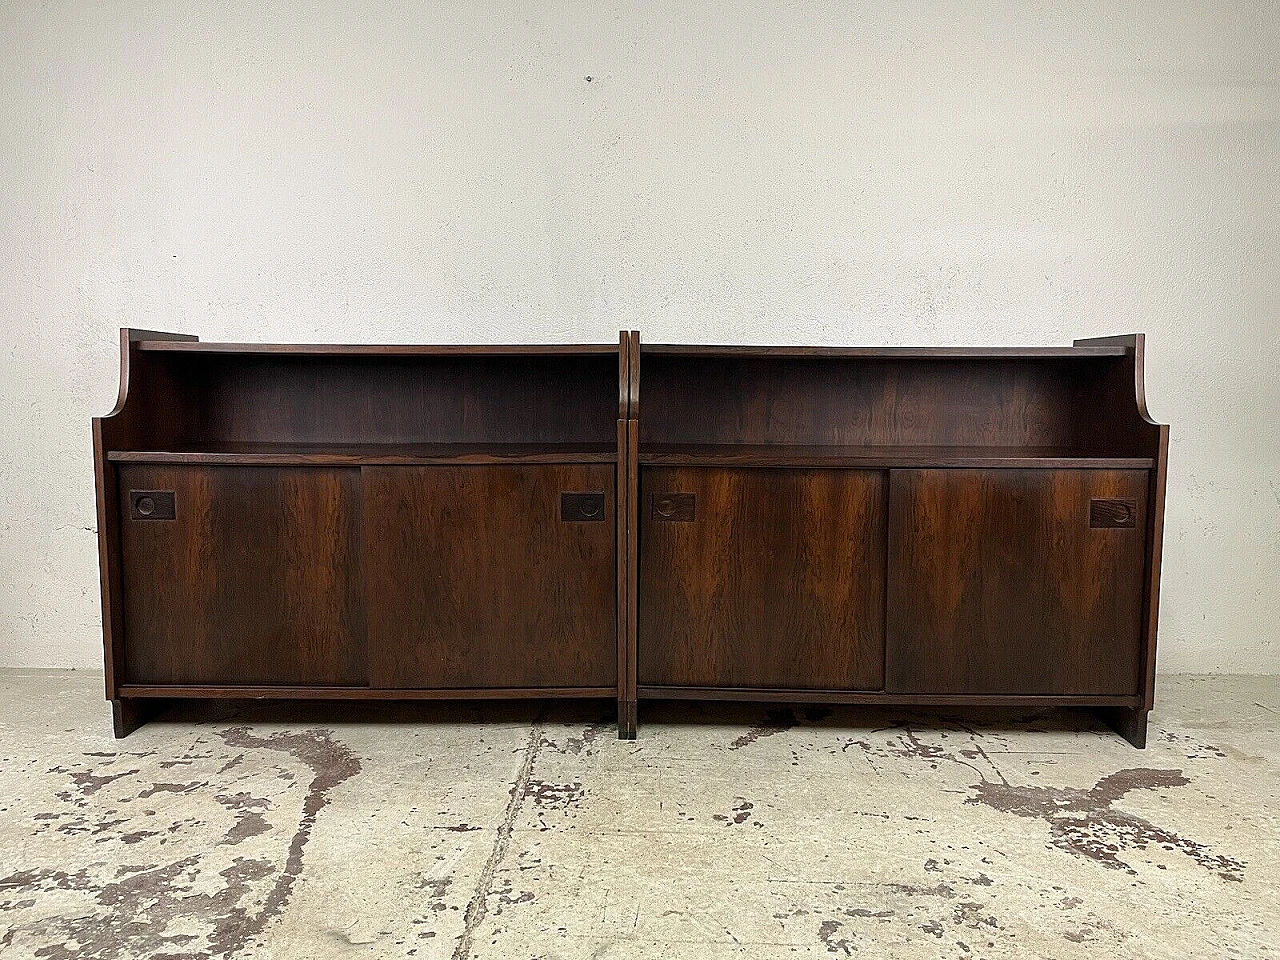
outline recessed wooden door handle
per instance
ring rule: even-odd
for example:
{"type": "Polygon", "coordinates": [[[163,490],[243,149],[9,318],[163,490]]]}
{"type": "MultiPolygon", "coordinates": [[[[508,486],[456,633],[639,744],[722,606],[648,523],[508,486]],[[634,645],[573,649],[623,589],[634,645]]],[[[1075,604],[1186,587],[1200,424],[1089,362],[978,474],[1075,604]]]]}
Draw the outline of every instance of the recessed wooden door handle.
{"type": "Polygon", "coordinates": [[[695,495],[690,493],[665,493],[654,495],[652,501],[652,519],[663,521],[693,521],[695,513],[695,495]]]}
{"type": "Polygon", "coordinates": [[[173,520],[176,516],[175,491],[151,490],[131,490],[128,499],[130,520],[173,520]]]}
{"type": "Polygon", "coordinates": [[[1090,504],[1090,526],[1094,528],[1131,528],[1136,525],[1137,501],[1133,499],[1091,499],[1090,504]]]}
{"type": "Polygon", "coordinates": [[[561,521],[594,521],[603,520],[605,515],[605,494],[601,492],[561,492],[561,521]]]}

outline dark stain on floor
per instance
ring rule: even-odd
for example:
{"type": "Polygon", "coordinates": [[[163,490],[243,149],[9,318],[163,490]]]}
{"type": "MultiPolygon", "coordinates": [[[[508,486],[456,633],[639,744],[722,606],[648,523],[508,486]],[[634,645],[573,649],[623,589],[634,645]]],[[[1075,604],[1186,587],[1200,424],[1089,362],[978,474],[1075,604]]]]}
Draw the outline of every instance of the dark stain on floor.
{"type": "Polygon", "coordinates": [[[857,949],[850,936],[837,936],[844,926],[842,922],[835,920],[825,920],[820,923],[818,934],[819,939],[826,947],[829,953],[842,953],[846,956],[851,956],[857,949]]]}
{"type": "Polygon", "coordinates": [[[606,718],[602,720],[586,725],[579,735],[567,737],[562,748],[555,741],[544,737],[543,747],[554,747],[559,752],[566,755],[581,756],[592,756],[595,752],[595,743],[601,735],[612,728],[614,722],[606,718]]]}
{"type": "Polygon", "coordinates": [[[268,833],[271,827],[263,813],[270,807],[270,802],[264,798],[255,797],[245,792],[241,792],[234,794],[220,793],[215,799],[224,807],[236,816],[236,823],[226,832],[224,842],[229,845],[235,845],[253,837],[268,833]]]}
{"type": "Polygon", "coordinates": [[[1140,816],[1115,807],[1115,803],[1134,790],[1155,790],[1187,786],[1190,782],[1180,769],[1127,768],[1102,778],[1091,788],[1019,786],[1008,783],[979,741],[979,733],[963,726],[960,731],[973,739],[970,745],[954,750],[922,741],[909,727],[887,745],[873,745],[866,740],[853,739],[844,748],[859,747],[873,764],[875,756],[925,761],[934,770],[944,763],[960,764],[977,773],[977,782],[969,786],[975,795],[965,801],[1017,816],[1044,820],[1049,826],[1052,845],[1069,853],[1090,859],[1106,867],[1136,874],[1136,870],[1119,856],[1124,850],[1141,850],[1156,846],[1168,851],[1179,851],[1224,880],[1241,882],[1247,864],[1234,858],[1213,854],[1207,845],[1183,837],[1140,816]],[[987,776],[987,771],[995,772],[996,780],[987,776]]]}
{"type": "Polygon", "coordinates": [[[428,892],[428,908],[434,912],[442,912],[448,909],[447,892],[454,879],[450,876],[430,876],[425,874],[420,876],[416,884],[417,888],[428,892]]]}
{"type": "Polygon", "coordinates": [[[750,820],[754,827],[763,827],[763,823],[757,820],[752,820],[754,805],[751,801],[741,797],[736,797],[734,806],[730,814],[715,814],[711,818],[727,826],[740,825],[750,820]]]}
{"type": "Polygon", "coordinates": [[[782,733],[793,728],[798,721],[794,711],[789,708],[768,710],[765,719],[731,742],[729,749],[740,749],[749,745],[760,739],[782,733]]]}
{"type": "Polygon", "coordinates": [[[563,783],[555,783],[539,780],[531,780],[527,787],[527,796],[539,807],[549,809],[565,809],[579,805],[586,794],[581,782],[563,783]]]}
{"type": "MultiPolygon", "coordinates": [[[[81,892],[104,911],[39,921],[42,938],[53,939],[35,953],[51,960],[101,960],[137,956],[180,958],[224,957],[242,950],[287,906],[301,868],[303,850],[331,789],[360,772],[360,761],[343,745],[335,742],[323,731],[255,737],[245,727],[217,732],[229,745],[286,752],[311,769],[313,776],[283,868],[263,857],[237,857],[218,873],[223,885],[215,892],[197,892],[209,886],[201,874],[204,851],[164,864],[147,863],[117,867],[114,879],[104,883],[84,869],[72,874],[55,870],[23,870],[0,879],[0,887],[38,896],[57,890],[81,892]],[[210,925],[206,947],[195,944],[201,937],[189,932],[168,933],[172,927],[189,927],[210,925]],[[264,900],[254,896],[262,888],[252,886],[274,875],[264,900]]],[[[234,845],[269,828],[258,811],[266,802],[247,796],[217,798],[224,805],[241,813],[221,844],[234,845]]],[[[79,807],[107,784],[140,771],[133,768],[117,775],[66,771],[81,797],[58,796],[79,807]]],[[[134,797],[141,800],[164,792],[184,793],[191,786],[152,783],[134,797]]],[[[18,932],[32,932],[28,927],[10,928],[0,940],[0,946],[11,946],[18,932]]]]}
{"type": "Polygon", "coordinates": [[[1211,853],[1206,845],[1186,839],[1141,817],[1114,807],[1115,802],[1134,790],[1154,790],[1185,786],[1191,782],[1177,769],[1130,768],[1103,777],[1089,790],[1066,787],[1015,786],[1007,783],[984,781],[970,787],[977,793],[966,801],[1022,817],[1042,819],[1049,825],[1053,845],[1068,852],[1094,860],[1107,868],[1137,872],[1119,857],[1120,851],[1157,846],[1170,851],[1177,850],[1227,881],[1242,882],[1245,864],[1235,859],[1211,853]]]}
{"type": "Polygon", "coordinates": [[[302,868],[303,851],[314,827],[318,813],[328,804],[328,794],[335,787],[361,771],[361,762],[346,746],[333,740],[326,731],[314,730],[298,733],[277,733],[265,738],[253,736],[245,726],[218,732],[228,745],[246,749],[251,748],[281,750],[311,768],[313,775],[303,807],[302,816],[291,842],[284,869],[267,898],[254,931],[241,939],[241,944],[253,933],[257,932],[287,904],[302,868]]]}

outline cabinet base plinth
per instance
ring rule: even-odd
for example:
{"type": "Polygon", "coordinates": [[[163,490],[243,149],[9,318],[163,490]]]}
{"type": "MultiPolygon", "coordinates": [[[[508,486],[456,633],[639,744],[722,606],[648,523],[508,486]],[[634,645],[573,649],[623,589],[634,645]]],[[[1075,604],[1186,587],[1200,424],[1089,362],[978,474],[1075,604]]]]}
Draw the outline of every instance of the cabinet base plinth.
{"type": "Polygon", "coordinates": [[[114,738],[119,739],[125,738],[149,720],[154,714],[158,705],[156,701],[131,698],[123,698],[111,700],[114,738]]]}
{"type": "Polygon", "coordinates": [[[635,740],[637,736],[637,725],[638,705],[636,701],[618,701],[618,740],[635,740]]]}
{"type": "Polygon", "coordinates": [[[1145,750],[1147,737],[1147,728],[1149,711],[1144,708],[1102,707],[1094,709],[1098,718],[1136,748],[1145,750]]]}

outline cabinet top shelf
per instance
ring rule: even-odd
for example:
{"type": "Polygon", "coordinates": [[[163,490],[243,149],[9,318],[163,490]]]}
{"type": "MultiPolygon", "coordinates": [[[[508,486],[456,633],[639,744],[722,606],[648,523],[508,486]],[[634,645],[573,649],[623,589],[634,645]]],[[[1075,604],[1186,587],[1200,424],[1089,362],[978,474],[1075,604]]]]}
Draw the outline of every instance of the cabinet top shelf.
{"type": "MultiPolygon", "coordinates": [[[[1042,346],[1036,347],[972,346],[918,347],[914,346],[785,346],[686,344],[641,344],[642,353],[649,356],[751,358],[875,358],[898,359],[995,358],[1018,359],[1077,359],[1125,356],[1132,348],[1121,345],[1042,346]]],[[[473,356],[606,355],[618,353],[619,345],[606,343],[590,344],[360,344],[204,342],[191,340],[140,340],[137,344],[142,351],[174,353],[296,355],[319,356],[473,356]]]]}
{"type": "Polygon", "coordinates": [[[291,344],[212,342],[177,340],[142,340],[137,343],[139,349],[150,352],[254,355],[293,355],[345,357],[350,356],[509,356],[536,355],[617,355],[619,348],[618,344],[534,344],[512,345],[499,344],[483,345],[447,344],[442,345],[382,344],[344,344],[295,343],[291,344]]]}
{"type": "Polygon", "coordinates": [[[649,356],[749,358],[872,358],[899,359],[998,358],[1013,359],[1044,359],[1122,357],[1133,349],[1122,345],[1047,346],[1033,347],[969,346],[924,347],[902,346],[858,347],[818,346],[775,346],[648,344],[641,343],[641,353],[649,356]]]}

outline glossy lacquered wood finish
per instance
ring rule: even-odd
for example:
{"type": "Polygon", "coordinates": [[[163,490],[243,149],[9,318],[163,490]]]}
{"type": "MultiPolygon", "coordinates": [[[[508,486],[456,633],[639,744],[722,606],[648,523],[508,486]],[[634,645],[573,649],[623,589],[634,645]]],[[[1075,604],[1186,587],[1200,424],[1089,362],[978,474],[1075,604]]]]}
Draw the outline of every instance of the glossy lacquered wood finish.
{"type": "Polygon", "coordinates": [[[617,456],[615,443],[560,442],[532,443],[433,443],[333,444],[262,442],[202,441],[191,449],[110,451],[106,459],[116,463],[166,463],[256,465],[268,466],[351,465],[500,464],[513,463],[613,463],[617,456]]]}
{"type": "Polygon", "coordinates": [[[113,731],[115,738],[126,737],[147,721],[154,710],[154,702],[130,696],[111,699],[113,731]]]}
{"type": "MultiPolygon", "coordinates": [[[[709,679],[686,683],[640,682],[640,696],[915,704],[1055,703],[1093,706],[1131,742],[1141,745],[1154,691],[1155,643],[1168,429],[1150,420],[1143,395],[1143,337],[1137,335],[1079,341],[1071,347],[775,347],[636,344],[633,398],[644,388],[645,406],[639,419],[638,468],[643,477],[660,468],[736,469],[742,471],[879,470],[898,485],[886,541],[886,689],[860,691],[841,684],[822,689],[808,681],[767,687],[709,679]],[[912,484],[933,477],[921,493],[912,484]]],[[[643,561],[638,586],[640,663],[665,641],[645,628],[650,616],[680,621],[648,581],[643,561]]],[[[698,557],[685,557],[665,577],[706,579],[698,557]]],[[[670,527],[687,506],[673,499],[665,505],[670,527]]],[[[717,645],[705,632],[685,642],[693,649],[717,645]]],[[[642,519],[641,557],[648,555],[651,523],[642,519]]],[[[793,550],[813,538],[793,528],[793,550]]],[[[777,589],[763,573],[755,590],[777,589]]]]}
{"type": "Polygon", "coordinates": [[[618,734],[620,739],[634,738],[634,715],[629,694],[630,667],[627,628],[629,606],[631,601],[628,552],[628,526],[630,490],[627,480],[629,473],[629,456],[628,449],[631,402],[631,334],[627,331],[619,331],[619,399],[616,441],[615,506],[615,551],[616,593],[615,621],[616,659],[615,690],[618,719],[618,734]]]}
{"type": "Polygon", "coordinates": [[[1134,695],[1139,692],[1144,540],[1147,482],[1146,471],[1058,470],[954,470],[896,470],[891,473],[886,656],[886,690],[897,693],[1134,695]],[[1090,523],[1092,499],[1122,498],[1138,504],[1137,528],[1097,528],[1090,523]]]}
{"type": "Polygon", "coordinates": [[[147,331],[138,331],[140,350],[151,352],[197,354],[345,357],[495,357],[518,356],[613,355],[617,350],[610,344],[363,344],[199,342],[195,337],[177,338],[163,334],[152,335],[147,331]]]}
{"type": "Polygon", "coordinates": [[[626,480],[628,517],[627,528],[628,604],[626,630],[626,685],[627,697],[626,736],[635,739],[638,722],[638,649],[637,644],[639,611],[641,600],[637,585],[640,542],[640,511],[639,468],[637,454],[639,447],[638,421],[633,419],[628,422],[627,448],[628,452],[628,468],[626,480]]]}
{"type": "Polygon", "coordinates": [[[614,467],[601,465],[370,467],[363,470],[364,576],[368,586],[370,678],[373,686],[387,688],[465,688],[606,686],[616,680],[616,592],[614,467]],[[561,519],[561,494],[566,491],[602,493],[605,505],[603,517],[590,521],[561,519]]]}
{"type": "MultiPolygon", "coordinates": [[[[139,344],[143,339],[193,341],[197,338],[188,335],[126,328],[120,331],[120,367],[118,396],[113,410],[105,416],[93,418],[92,423],[104,655],[104,673],[107,699],[115,701],[118,679],[123,673],[123,600],[120,519],[117,471],[108,461],[108,451],[137,444],[152,419],[171,420],[179,409],[177,385],[163,368],[140,356],[139,344]],[[137,380],[145,382],[147,387],[130,390],[135,371],[137,380]]],[[[128,706],[114,708],[118,720],[128,706]]]]}
{"type": "Polygon", "coordinates": [[[186,335],[123,330],[120,400],[111,415],[94,420],[107,684],[119,736],[143,719],[141,704],[168,697],[249,697],[346,699],[617,696],[620,722],[634,724],[634,701],[616,666],[624,658],[628,565],[618,540],[617,484],[627,469],[631,369],[629,331],[610,344],[441,346],[201,344],[186,335]],[[424,552],[423,563],[396,568],[395,539],[376,535],[366,558],[372,516],[425,514],[427,543],[396,530],[407,548],[424,552]],[[437,664],[388,655],[386,638],[399,630],[404,637],[450,648],[437,664]],[[369,687],[369,610],[382,682],[399,669],[407,686],[369,687]],[[395,604],[433,591],[416,623],[394,621],[395,604]],[[405,481],[398,494],[387,490],[384,471],[399,470],[405,481]],[[142,512],[128,491],[157,488],[142,512]],[[426,506],[416,499],[424,488],[441,498],[426,506]],[[159,521],[169,503],[173,493],[175,520],[159,521]],[[421,592],[423,569],[436,576],[421,592]],[[515,516],[519,497],[529,509],[515,516]],[[463,645],[475,659],[460,660],[463,645]]]}
{"type": "Polygon", "coordinates": [[[625,708],[619,734],[621,738],[636,739],[638,723],[638,685],[637,638],[639,599],[637,587],[639,549],[639,486],[640,346],[640,333],[632,329],[628,337],[628,417],[626,433],[626,471],[619,476],[619,485],[625,492],[626,522],[625,543],[619,546],[625,550],[627,608],[624,635],[619,639],[624,649],[620,658],[620,681],[625,691],[625,708]]]}
{"type": "Polygon", "coordinates": [[[1115,416],[1108,421],[1112,444],[1135,450],[1154,458],[1148,492],[1147,526],[1145,531],[1146,561],[1142,650],[1144,699],[1138,711],[1104,713],[1102,717],[1132,742],[1145,741],[1146,717],[1154,704],[1156,668],[1156,641],[1158,630],[1160,573],[1162,557],[1170,427],[1155,421],[1148,411],[1145,386],[1145,336],[1141,334],[1076,340],[1075,345],[1082,348],[1116,348],[1126,350],[1126,361],[1112,369],[1107,387],[1108,396],[1133,396],[1133,403],[1117,404],[1115,416]]]}
{"type": "Polygon", "coordinates": [[[1010,467],[1063,468],[1090,467],[1125,468],[1150,468],[1153,462],[1149,457],[1100,456],[1065,447],[1018,446],[856,445],[816,444],[809,445],[728,443],[698,444],[648,443],[641,455],[642,464],[683,465],[734,465],[741,466],[887,468],[898,467],[1010,467]]]}
{"type": "Polygon", "coordinates": [[[356,469],[310,468],[298,469],[129,465],[120,470],[120,513],[122,517],[125,679],[134,684],[300,684],[349,685],[366,683],[364,599],[359,573],[359,473],[356,469]],[[132,491],[173,491],[177,512],[174,520],[129,519],[132,491]]]}
{"type": "Polygon", "coordinates": [[[919,360],[992,358],[1005,359],[1039,359],[1048,360],[1083,359],[1102,356],[1115,357],[1125,356],[1127,338],[1101,338],[1095,341],[1078,341],[1072,347],[1052,346],[1010,347],[1004,346],[781,346],[757,345],[653,344],[646,346],[646,353],[653,357],[734,358],[776,359],[780,358],[815,359],[915,359],[919,360]]]}
{"type": "Polygon", "coordinates": [[[639,681],[642,685],[770,688],[878,688],[882,683],[884,606],[885,478],[882,472],[842,470],[757,470],[645,467],[640,470],[639,681]],[[689,519],[663,519],[660,505],[674,493],[693,498],[689,519]]]}
{"type": "Polygon", "coordinates": [[[245,685],[241,686],[186,684],[142,685],[122,684],[118,690],[128,704],[148,700],[174,699],[337,700],[410,701],[445,700],[516,699],[607,699],[613,697],[613,686],[578,687],[376,688],[364,686],[337,686],[272,684],[263,686],[245,685]]]}
{"type": "Polygon", "coordinates": [[[747,701],[782,703],[821,703],[889,707],[902,706],[925,707],[1022,707],[1026,708],[1075,707],[1092,708],[1101,718],[1104,711],[1119,711],[1132,709],[1140,705],[1141,697],[1117,695],[1062,695],[914,694],[892,693],[881,690],[825,690],[809,688],[703,687],[647,685],[640,685],[639,692],[643,698],[680,700],[747,701]]]}
{"type": "Polygon", "coordinates": [[[479,444],[612,445],[619,401],[618,358],[612,354],[528,355],[495,354],[351,356],[269,354],[174,354],[163,359],[188,381],[186,401],[193,419],[184,435],[175,438],[181,449],[200,449],[205,442],[326,445],[479,444]]]}
{"type": "Polygon", "coordinates": [[[1089,705],[1133,743],[1142,744],[1153,697],[1168,428],[1150,420],[1143,394],[1144,339],[1139,335],[1079,341],[1073,347],[773,347],[644,344],[633,330],[613,344],[459,346],[202,344],[185,335],[122,331],[121,399],[110,416],[94,420],[107,689],[119,734],[142,722],[145,703],[172,697],[372,698],[614,696],[621,737],[634,737],[640,696],[843,703],[1089,705]],[[232,632],[255,640],[276,630],[282,657],[229,646],[232,632]],[[312,557],[280,580],[293,551],[312,557]],[[126,490],[154,490],[145,512],[126,490]],[[655,509],[653,482],[663,482],[668,497],[655,509]],[[300,607],[333,629],[312,630],[300,607]]]}

